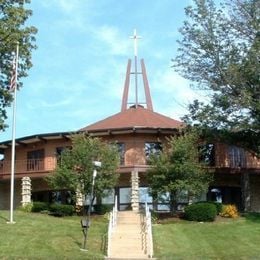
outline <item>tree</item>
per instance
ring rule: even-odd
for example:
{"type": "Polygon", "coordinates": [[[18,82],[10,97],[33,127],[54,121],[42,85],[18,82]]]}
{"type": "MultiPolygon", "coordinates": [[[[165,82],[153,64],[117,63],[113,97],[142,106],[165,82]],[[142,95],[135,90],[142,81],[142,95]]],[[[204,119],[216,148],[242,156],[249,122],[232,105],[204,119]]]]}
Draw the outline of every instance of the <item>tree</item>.
{"type": "Polygon", "coordinates": [[[256,152],[260,153],[260,68],[259,64],[260,60],[260,4],[259,0],[227,0],[217,8],[213,0],[193,0],[194,5],[186,8],[185,10],[187,18],[180,30],[182,38],[179,42],[178,54],[173,60],[175,69],[185,78],[192,81],[194,89],[205,90],[209,99],[209,103],[201,102],[195,99],[194,103],[189,105],[189,114],[183,118],[188,123],[195,123],[205,128],[217,129],[228,133],[229,138],[234,137],[234,141],[242,144],[252,149],[256,152]],[[241,139],[241,136],[246,136],[246,139],[241,139]]]}
{"type": "Polygon", "coordinates": [[[187,133],[172,137],[169,141],[167,150],[166,149],[157,156],[151,157],[151,168],[148,172],[148,181],[152,196],[158,199],[167,193],[169,194],[170,206],[171,212],[177,209],[177,200],[179,195],[186,191],[189,199],[206,191],[209,183],[212,179],[212,177],[206,169],[205,165],[199,162],[198,135],[194,132],[185,132],[187,133]]]}
{"type": "Polygon", "coordinates": [[[100,198],[108,194],[108,193],[115,185],[118,179],[118,174],[116,171],[119,164],[119,154],[116,146],[101,141],[100,139],[88,137],[83,134],[72,136],[72,148],[65,149],[62,153],[54,173],[48,176],[47,180],[54,189],[66,189],[75,193],[79,192],[86,196],[91,195],[92,180],[95,167],[92,161],[100,161],[102,165],[99,170],[95,180],[94,199],[96,197],[100,198]]]}
{"type": "Polygon", "coordinates": [[[27,76],[27,72],[32,65],[31,60],[31,51],[36,48],[35,41],[36,28],[32,26],[26,26],[27,19],[32,15],[32,11],[25,8],[25,3],[30,3],[30,0],[0,0],[0,131],[6,129],[5,119],[7,118],[6,109],[12,103],[12,95],[7,88],[9,87],[12,70],[12,64],[14,53],[16,50],[17,43],[19,43],[19,55],[18,78],[18,88],[22,87],[21,79],[27,76]]]}

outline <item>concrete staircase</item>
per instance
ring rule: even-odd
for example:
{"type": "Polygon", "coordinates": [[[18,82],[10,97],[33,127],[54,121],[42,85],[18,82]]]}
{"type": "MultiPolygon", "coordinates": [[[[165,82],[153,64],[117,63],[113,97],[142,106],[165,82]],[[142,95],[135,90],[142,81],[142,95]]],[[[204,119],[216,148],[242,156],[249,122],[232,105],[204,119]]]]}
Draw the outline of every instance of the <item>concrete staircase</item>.
{"type": "Polygon", "coordinates": [[[148,259],[147,255],[142,248],[142,241],[141,220],[141,216],[138,212],[130,211],[122,211],[118,212],[117,219],[117,224],[113,232],[111,242],[110,252],[110,256],[105,259],[115,259],[148,259]]]}

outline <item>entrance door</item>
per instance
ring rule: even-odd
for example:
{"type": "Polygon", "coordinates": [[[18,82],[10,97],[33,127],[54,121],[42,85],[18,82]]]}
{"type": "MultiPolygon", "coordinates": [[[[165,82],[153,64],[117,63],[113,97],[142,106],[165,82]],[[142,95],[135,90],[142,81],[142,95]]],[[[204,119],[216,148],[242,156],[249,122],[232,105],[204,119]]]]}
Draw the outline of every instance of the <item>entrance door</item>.
{"type": "Polygon", "coordinates": [[[130,210],[131,208],[131,189],[130,187],[126,187],[124,188],[119,188],[119,210],[130,210]]]}

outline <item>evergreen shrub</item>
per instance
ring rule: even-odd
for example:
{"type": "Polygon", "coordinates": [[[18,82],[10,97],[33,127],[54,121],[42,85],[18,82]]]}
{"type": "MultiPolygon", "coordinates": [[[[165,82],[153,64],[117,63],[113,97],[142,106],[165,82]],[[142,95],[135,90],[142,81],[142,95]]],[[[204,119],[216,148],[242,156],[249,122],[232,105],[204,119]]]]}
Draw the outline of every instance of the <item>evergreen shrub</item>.
{"type": "Polygon", "coordinates": [[[38,212],[45,211],[49,209],[49,204],[45,202],[34,201],[32,207],[31,212],[38,212]]]}
{"type": "Polygon", "coordinates": [[[111,204],[96,204],[98,205],[94,205],[94,209],[96,214],[104,215],[105,214],[108,212],[112,211],[113,207],[113,205],[111,204]]]}
{"type": "Polygon", "coordinates": [[[206,203],[206,202],[204,203],[197,203],[189,205],[186,207],[185,208],[185,215],[184,215],[187,220],[194,221],[214,221],[217,214],[217,210],[215,205],[211,203],[206,203]]]}
{"type": "Polygon", "coordinates": [[[61,204],[55,203],[50,205],[49,210],[52,215],[59,216],[69,216],[73,215],[74,211],[75,211],[73,206],[71,205],[61,204]]]}

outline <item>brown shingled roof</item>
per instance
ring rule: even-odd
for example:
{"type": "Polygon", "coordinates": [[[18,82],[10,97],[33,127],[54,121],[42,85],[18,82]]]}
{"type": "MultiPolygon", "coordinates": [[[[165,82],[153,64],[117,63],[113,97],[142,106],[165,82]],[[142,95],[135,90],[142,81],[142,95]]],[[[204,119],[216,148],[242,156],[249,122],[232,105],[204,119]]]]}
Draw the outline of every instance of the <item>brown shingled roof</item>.
{"type": "Polygon", "coordinates": [[[113,115],[109,117],[90,125],[79,130],[82,131],[87,131],[110,130],[114,129],[133,128],[156,128],[160,129],[167,128],[167,129],[171,128],[175,129],[181,127],[183,123],[166,116],[160,114],[144,108],[145,107],[139,106],[137,107],[133,106],[126,110],[113,115]]]}

